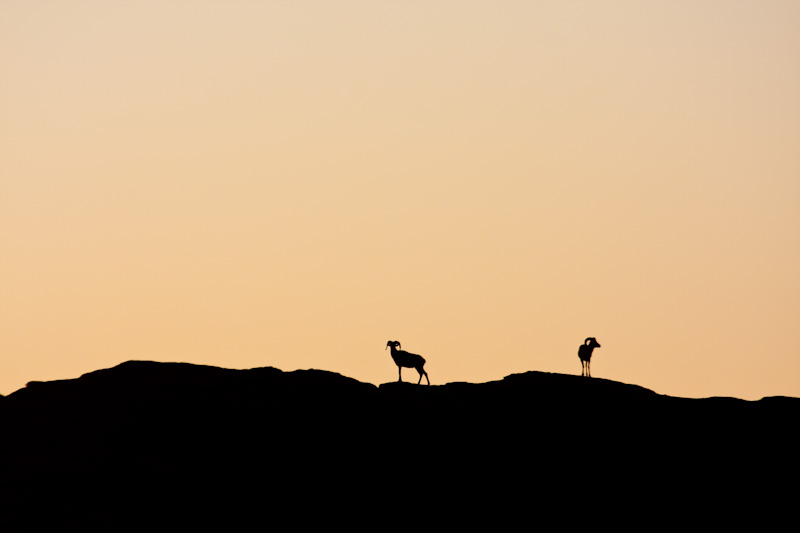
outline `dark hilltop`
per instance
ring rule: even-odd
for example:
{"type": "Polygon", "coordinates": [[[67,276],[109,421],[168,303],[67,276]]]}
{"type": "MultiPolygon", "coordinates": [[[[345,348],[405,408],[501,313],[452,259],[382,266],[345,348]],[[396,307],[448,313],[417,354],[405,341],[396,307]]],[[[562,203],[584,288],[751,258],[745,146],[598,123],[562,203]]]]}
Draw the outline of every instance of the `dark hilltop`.
{"type": "Polygon", "coordinates": [[[706,515],[716,508],[731,520],[731,507],[744,498],[752,508],[781,500],[780,481],[797,482],[795,427],[800,413],[800,398],[772,397],[753,402],[730,398],[686,399],[660,395],[641,387],[603,379],[536,372],[517,373],[498,381],[427,386],[395,382],[376,386],[322,370],[284,372],[273,367],[237,370],[187,364],[131,361],[70,380],[36,382],[0,399],[3,530],[139,529],[158,530],[204,528],[236,530],[292,524],[292,529],[323,526],[416,525],[420,527],[514,524],[534,517],[592,521],[601,513],[645,518],[661,512],[663,520],[676,520],[691,508],[706,515]]]}

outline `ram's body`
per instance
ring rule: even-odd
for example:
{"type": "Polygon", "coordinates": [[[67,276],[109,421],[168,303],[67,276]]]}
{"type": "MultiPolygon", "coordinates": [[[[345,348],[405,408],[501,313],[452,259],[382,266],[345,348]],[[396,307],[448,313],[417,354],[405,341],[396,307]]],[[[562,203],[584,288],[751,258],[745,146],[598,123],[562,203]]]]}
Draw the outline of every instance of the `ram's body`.
{"type": "Polygon", "coordinates": [[[402,381],[401,371],[403,367],[416,369],[420,376],[418,383],[419,385],[423,376],[424,375],[429,386],[430,382],[427,374],[424,368],[425,360],[422,356],[397,349],[401,345],[399,341],[388,341],[386,346],[391,348],[391,355],[395,363],[398,367],[398,382],[402,381]]]}
{"type": "Polygon", "coordinates": [[[585,340],[584,344],[579,347],[578,353],[582,366],[582,376],[586,376],[591,377],[590,372],[590,362],[593,350],[602,346],[594,338],[590,337],[585,340]]]}

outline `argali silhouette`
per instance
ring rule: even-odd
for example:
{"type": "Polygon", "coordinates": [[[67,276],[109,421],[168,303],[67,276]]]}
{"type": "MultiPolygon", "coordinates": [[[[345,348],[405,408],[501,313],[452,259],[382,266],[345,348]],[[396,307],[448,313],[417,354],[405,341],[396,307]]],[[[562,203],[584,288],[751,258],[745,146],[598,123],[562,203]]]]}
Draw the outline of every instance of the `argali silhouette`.
{"type": "Polygon", "coordinates": [[[402,346],[399,341],[388,341],[386,346],[391,348],[391,355],[395,363],[398,367],[398,382],[402,382],[402,377],[401,372],[403,367],[416,369],[420,376],[418,383],[419,385],[424,374],[428,385],[430,385],[430,382],[427,373],[424,369],[425,360],[422,356],[397,349],[402,346]]]}
{"type": "Polygon", "coordinates": [[[594,348],[602,347],[601,346],[594,337],[590,337],[585,340],[584,344],[579,347],[578,353],[582,366],[582,376],[591,377],[590,372],[590,361],[594,348]]]}

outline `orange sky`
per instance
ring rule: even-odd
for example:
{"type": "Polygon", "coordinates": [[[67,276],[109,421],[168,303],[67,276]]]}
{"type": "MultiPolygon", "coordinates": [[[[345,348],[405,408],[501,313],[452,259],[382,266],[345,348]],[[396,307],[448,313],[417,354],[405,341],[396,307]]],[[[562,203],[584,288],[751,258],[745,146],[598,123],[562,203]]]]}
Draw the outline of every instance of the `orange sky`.
{"type": "Polygon", "coordinates": [[[592,374],[683,397],[800,395],[800,2],[794,1],[314,1],[225,1],[63,2],[3,0],[0,10],[0,391],[6,395],[30,381],[70,378],[131,359],[181,361],[227,367],[322,368],[377,384],[397,378],[385,341],[398,339],[405,349],[424,355],[432,383],[489,381],[529,370],[579,374],[578,345],[588,336],[598,337],[592,374]]]}

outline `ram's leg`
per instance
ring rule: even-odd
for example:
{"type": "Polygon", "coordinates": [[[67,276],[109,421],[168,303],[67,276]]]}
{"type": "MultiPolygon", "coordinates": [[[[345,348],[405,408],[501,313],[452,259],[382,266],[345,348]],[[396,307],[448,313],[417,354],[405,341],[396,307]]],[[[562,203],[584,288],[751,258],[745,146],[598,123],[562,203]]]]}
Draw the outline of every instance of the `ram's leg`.
{"type": "Polygon", "coordinates": [[[402,382],[401,371],[402,367],[398,366],[398,382],[402,382]]]}

